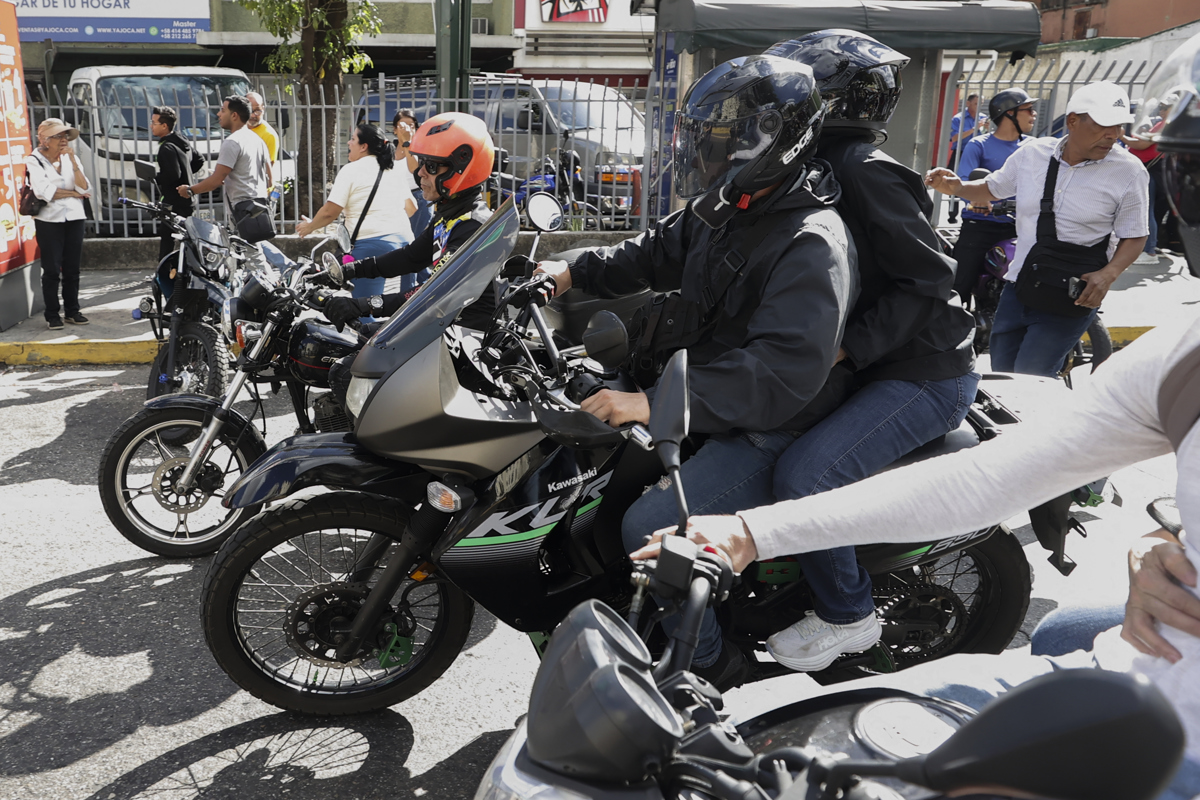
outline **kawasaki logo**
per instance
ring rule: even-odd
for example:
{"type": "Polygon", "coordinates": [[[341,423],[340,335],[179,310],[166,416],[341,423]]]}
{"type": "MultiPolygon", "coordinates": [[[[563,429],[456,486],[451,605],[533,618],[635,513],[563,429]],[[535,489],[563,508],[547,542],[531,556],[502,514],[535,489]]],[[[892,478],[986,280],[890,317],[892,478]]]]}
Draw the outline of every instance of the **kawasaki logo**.
{"type": "Polygon", "coordinates": [[[587,472],[578,476],[559,482],[552,482],[547,485],[547,491],[554,492],[582,483],[596,476],[597,470],[594,468],[587,472]]]}
{"type": "MultiPolygon", "coordinates": [[[[573,494],[552,497],[544,501],[509,511],[500,511],[492,514],[484,520],[456,546],[469,546],[477,544],[494,544],[519,541],[546,535],[566,514],[567,510],[579,496],[573,494]]],[[[607,485],[613,473],[611,471],[592,480],[583,490],[582,498],[591,501],[576,513],[581,513],[599,503],[602,491],[607,485]]],[[[549,488],[554,491],[556,486],[563,487],[580,484],[596,475],[596,469],[591,469],[588,473],[557,484],[551,484],[549,488]]]]}

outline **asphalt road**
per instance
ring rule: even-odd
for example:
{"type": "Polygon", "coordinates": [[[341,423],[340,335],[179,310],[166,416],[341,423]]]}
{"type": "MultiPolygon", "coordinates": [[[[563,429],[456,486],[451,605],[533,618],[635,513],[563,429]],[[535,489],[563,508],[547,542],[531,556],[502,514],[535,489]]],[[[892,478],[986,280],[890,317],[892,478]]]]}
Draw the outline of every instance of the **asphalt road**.
{"type": "MultiPolygon", "coordinates": [[[[96,488],[97,463],[106,439],[143,401],[146,366],[127,369],[11,369],[0,373],[0,729],[0,800],[129,800],[133,798],[285,798],[356,800],[472,797],[488,762],[524,712],[537,660],[528,640],[479,609],[466,651],[445,676],[418,697],[378,714],[346,719],[311,719],[284,714],[238,690],[211,659],[199,629],[197,599],[207,560],[175,561],[150,556],[126,541],[107,523],[96,488]]],[[[1142,510],[1149,500],[1174,490],[1174,458],[1165,456],[1114,475],[1126,507],[1104,506],[1080,515],[1091,533],[1086,541],[1073,536],[1068,551],[1081,565],[1068,579],[1051,569],[1022,517],[1011,520],[1035,567],[1034,598],[1024,630],[1012,646],[1027,645],[1027,633],[1042,615],[1059,604],[1121,597],[1128,540],[1154,527],[1142,510]]],[[[811,682],[802,675],[731,692],[729,706],[767,693],[801,695],[811,682]]],[[[289,434],[294,424],[286,401],[278,397],[270,402],[269,443],[289,434]]]]}

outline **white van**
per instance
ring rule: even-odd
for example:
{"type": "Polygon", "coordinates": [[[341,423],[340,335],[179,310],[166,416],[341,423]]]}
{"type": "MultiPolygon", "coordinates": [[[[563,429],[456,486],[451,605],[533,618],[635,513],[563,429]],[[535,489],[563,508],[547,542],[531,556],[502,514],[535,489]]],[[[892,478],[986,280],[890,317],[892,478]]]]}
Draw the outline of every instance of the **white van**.
{"type": "MultiPolygon", "coordinates": [[[[159,142],[149,131],[152,107],[163,105],[174,107],[181,117],[176,127],[209,162],[216,159],[223,135],[216,116],[224,97],[247,94],[252,86],[246,74],[236,69],[205,67],[143,67],[99,66],[75,70],[70,79],[62,115],[82,132],[75,148],[93,189],[92,210],[100,232],[122,235],[150,232],[140,211],[124,209],[117,201],[122,196],[148,203],[158,199],[153,182],[137,178],[135,160],[154,162],[159,142]]],[[[206,198],[206,205],[219,202],[219,190],[206,198]]]]}

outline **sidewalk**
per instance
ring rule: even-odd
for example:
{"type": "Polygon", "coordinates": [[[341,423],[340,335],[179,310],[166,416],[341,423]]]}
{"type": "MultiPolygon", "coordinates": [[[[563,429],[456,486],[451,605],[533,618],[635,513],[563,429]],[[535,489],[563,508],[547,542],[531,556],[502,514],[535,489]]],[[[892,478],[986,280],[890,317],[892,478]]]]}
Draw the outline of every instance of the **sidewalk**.
{"type": "MultiPolygon", "coordinates": [[[[149,270],[84,270],[81,274],[81,303],[92,324],[81,327],[68,325],[61,331],[49,331],[40,315],[0,333],[0,365],[150,363],[158,350],[147,321],[134,321],[130,315],[141,297],[150,293],[145,281],[149,270]]],[[[1161,256],[1158,265],[1133,265],[1117,281],[1104,303],[1102,317],[1117,346],[1126,344],[1154,326],[1181,319],[1194,319],[1200,310],[1200,280],[1191,276],[1182,257],[1161,256]]]]}

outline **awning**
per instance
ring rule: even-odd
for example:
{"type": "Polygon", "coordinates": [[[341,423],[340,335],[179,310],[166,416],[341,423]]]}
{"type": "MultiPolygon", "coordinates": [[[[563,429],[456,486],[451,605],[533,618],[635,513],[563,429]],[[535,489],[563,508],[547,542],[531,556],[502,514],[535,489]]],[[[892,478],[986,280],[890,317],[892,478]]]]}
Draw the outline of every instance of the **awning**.
{"type": "Polygon", "coordinates": [[[847,28],[866,33],[899,50],[938,49],[946,50],[983,49],[1034,54],[1041,35],[1040,14],[1034,3],[1014,0],[984,0],[980,2],[961,2],[937,0],[660,0],[657,12],[657,31],[675,32],[675,48],[692,52],[701,48],[738,49],[749,52],[760,51],[777,42],[826,28],[847,28]]]}

